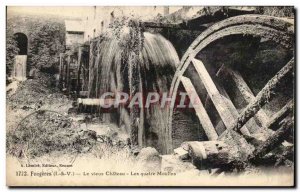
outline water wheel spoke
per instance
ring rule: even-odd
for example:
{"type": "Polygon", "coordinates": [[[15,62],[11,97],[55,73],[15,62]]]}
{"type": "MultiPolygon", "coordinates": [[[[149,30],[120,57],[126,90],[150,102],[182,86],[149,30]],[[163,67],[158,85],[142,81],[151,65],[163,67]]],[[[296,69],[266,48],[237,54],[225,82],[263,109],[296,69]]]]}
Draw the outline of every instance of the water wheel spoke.
{"type": "MultiPolygon", "coordinates": [[[[221,118],[227,129],[231,128],[234,124],[235,123],[235,119],[238,117],[238,113],[231,100],[222,95],[218,90],[212,79],[209,74],[204,65],[201,61],[197,59],[193,59],[192,62],[197,72],[207,91],[209,96],[214,104],[221,118]]],[[[250,134],[247,128],[246,127],[242,130],[244,135],[248,135],[250,134]]]]}
{"type": "Polygon", "coordinates": [[[199,97],[196,92],[195,88],[192,83],[190,79],[186,77],[182,76],[181,79],[181,81],[190,99],[194,101],[190,103],[194,103],[193,108],[194,106],[195,111],[200,123],[202,126],[209,140],[216,140],[218,137],[217,133],[206,111],[199,97]]]}
{"type": "Polygon", "coordinates": [[[268,82],[264,87],[257,95],[253,101],[247,106],[239,116],[234,124],[230,129],[232,129],[239,132],[240,130],[248,121],[250,119],[267,103],[274,97],[274,94],[270,94],[274,91],[275,91],[281,81],[287,74],[291,73],[294,66],[294,58],[292,58],[272,79],[268,81],[268,82]]]}
{"type": "Polygon", "coordinates": [[[274,130],[278,129],[278,124],[287,116],[292,112],[293,112],[294,103],[293,99],[287,103],[284,107],[271,117],[270,121],[267,123],[266,127],[270,129],[274,130]]]}
{"type": "MultiPolygon", "coordinates": [[[[226,71],[225,73],[221,73],[226,77],[231,78],[233,81],[235,85],[235,86],[240,93],[243,98],[246,102],[248,105],[253,99],[254,101],[255,97],[253,93],[243,78],[239,72],[231,69],[227,67],[225,67],[224,71],[226,71]]],[[[267,122],[270,120],[270,119],[266,113],[262,108],[260,111],[259,110],[255,116],[261,125],[261,126],[265,127],[267,122]]]]}

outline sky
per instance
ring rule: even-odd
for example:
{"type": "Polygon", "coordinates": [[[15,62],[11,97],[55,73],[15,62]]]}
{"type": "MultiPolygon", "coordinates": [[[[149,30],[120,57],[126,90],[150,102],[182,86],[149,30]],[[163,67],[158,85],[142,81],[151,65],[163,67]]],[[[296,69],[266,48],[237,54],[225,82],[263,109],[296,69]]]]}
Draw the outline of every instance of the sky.
{"type": "MultiPolygon", "coordinates": [[[[45,7],[37,6],[8,6],[7,9],[7,13],[8,15],[13,14],[36,15],[51,15],[61,17],[80,18],[84,18],[91,15],[93,12],[94,6],[64,6],[66,7],[60,6],[43,6],[45,7]]],[[[181,8],[181,6],[169,6],[170,12],[173,12],[181,8]]],[[[137,8],[139,7],[134,7],[137,8]]]]}
{"type": "Polygon", "coordinates": [[[92,6],[88,6],[76,7],[75,6],[71,7],[51,7],[47,6],[43,7],[33,7],[25,6],[27,7],[15,6],[8,6],[7,9],[7,13],[10,14],[22,14],[29,15],[27,14],[34,15],[51,15],[65,17],[69,17],[80,18],[84,17],[94,10],[92,6]]]}

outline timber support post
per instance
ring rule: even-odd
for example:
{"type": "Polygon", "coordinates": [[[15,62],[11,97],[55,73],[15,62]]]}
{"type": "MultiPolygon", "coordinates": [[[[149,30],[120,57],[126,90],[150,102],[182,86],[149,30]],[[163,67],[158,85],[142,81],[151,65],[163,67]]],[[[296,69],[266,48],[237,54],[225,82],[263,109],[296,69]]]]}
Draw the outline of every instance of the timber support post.
{"type": "Polygon", "coordinates": [[[261,108],[263,106],[271,100],[273,96],[272,92],[276,89],[281,80],[289,73],[291,73],[292,70],[294,66],[294,58],[292,58],[272,79],[268,81],[268,82],[263,89],[259,92],[255,98],[245,109],[239,116],[236,121],[234,125],[229,129],[231,129],[235,131],[240,132],[240,130],[247,121],[253,117],[261,108]]]}
{"type": "Polygon", "coordinates": [[[281,122],[280,127],[276,132],[272,135],[260,146],[255,150],[253,154],[249,159],[249,161],[254,163],[256,162],[273,149],[284,141],[284,140],[288,135],[294,126],[294,118],[292,118],[288,117],[281,122]]]}

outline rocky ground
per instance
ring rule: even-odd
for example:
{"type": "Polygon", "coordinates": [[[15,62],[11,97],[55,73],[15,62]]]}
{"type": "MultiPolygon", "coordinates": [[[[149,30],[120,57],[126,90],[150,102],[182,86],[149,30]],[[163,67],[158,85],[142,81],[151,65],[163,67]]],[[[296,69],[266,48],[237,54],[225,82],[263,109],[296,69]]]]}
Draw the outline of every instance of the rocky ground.
{"type": "Polygon", "coordinates": [[[82,114],[67,113],[72,106],[73,101],[59,91],[55,86],[55,82],[51,76],[41,73],[37,79],[29,79],[23,82],[13,81],[7,86],[7,147],[8,153],[19,157],[23,157],[25,147],[28,152],[28,158],[33,158],[42,156],[47,153],[55,151],[74,152],[88,152],[92,147],[98,143],[105,143],[108,145],[123,147],[127,145],[126,135],[119,133],[116,126],[99,122],[97,118],[91,118],[87,123],[86,115],[82,114]],[[25,146],[30,144],[30,147],[25,146]]]}
{"type": "Polygon", "coordinates": [[[73,100],[60,92],[51,76],[42,73],[35,79],[28,79],[22,82],[14,81],[10,82],[7,86],[7,103],[6,107],[7,113],[7,154],[11,157],[16,157],[22,162],[43,162],[54,163],[60,161],[70,162],[72,163],[86,159],[96,160],[100,163],[108,166],[113,165],[112,170],[122,170],[130,168],[130,170],[160,170],[160,166],[161,158],[159,153],[153,148],[148,147],[143,149],[137,154],[130,147],[130,143],[127,134],[118,127],[116,125],[102,122],[96,117],[89,114],[69,113],[73,100]]]}

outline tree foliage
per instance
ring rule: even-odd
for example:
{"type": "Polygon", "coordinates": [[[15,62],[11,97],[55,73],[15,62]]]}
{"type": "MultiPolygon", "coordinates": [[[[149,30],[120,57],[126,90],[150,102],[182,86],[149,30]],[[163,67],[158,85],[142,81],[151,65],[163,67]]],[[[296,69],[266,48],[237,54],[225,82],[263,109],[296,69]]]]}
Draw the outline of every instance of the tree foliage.
{"type": "Polygon", "coordinates": [[[11,25],[7,25],[6,32],[6,75],[9,76],[11,75],[13,68],[14,63],[14,59],[15,55],[17,55],[19,51],[17,44],[17,43],[13,34],[12,30],[11,25]]]}
{"type": "Polygon", "coordinates": [[[257,9],[257,13],[267,15],[279,17],[294,17],[294,7],[290,6],[260,6],[255,9],[257,9]]]}
{"type": "Polygon", "coordinates": [[[30,34],[31,42],[29,49],[29,54],[28,52],[31,68],[35,68],[42,71],[49,72],[56,72],[58,68],[59,62],[59,53],[64,52],[64,43],[65,39],[64,34],[64,25],[60,23],[54,22],[47,22],[43,23],[35,23],[35,30],[30,34]]]}

